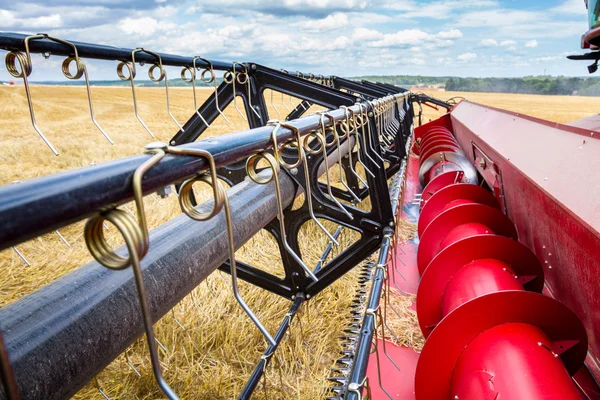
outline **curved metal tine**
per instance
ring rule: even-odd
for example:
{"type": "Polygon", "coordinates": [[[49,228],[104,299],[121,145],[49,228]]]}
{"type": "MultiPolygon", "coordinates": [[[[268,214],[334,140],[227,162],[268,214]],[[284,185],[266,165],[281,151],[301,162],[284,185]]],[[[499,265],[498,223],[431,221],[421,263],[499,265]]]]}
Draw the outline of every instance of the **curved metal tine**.
{"type": "Polygon", "coordinates": [[[147,254],[149,247],[149,239],[147,222],[144,207],[142,187],[142,181],[145,173],[165,156],[164,147],[149,145],[145,147],[147,154],[151,154],[150,158],[137,168],[133,176],[133,191],[137,212],[137,220],[120,210],[115,209],[98,215],[88,220],[85,227],[85,237],[88,248],[97,261],[108,268],[117,270],[132,267],[147,340],[154,377],[158,385],[167,397],[172,400],[179,398],[164,379],[162,375],[161,366],[156,344],[159,343],[154,334],[152,317],[146,292],[141,264],[141,259],[147,254]],[[102,232],[102,223],[106,220],[112,222],[122,234],[128,251],[128,256],[124,258],[110,249],[102,232]]]}
{"type": "Polygon", "coordinates": [[[117,73],[120,79],[124,81],[129,81],[131,85],[133,102],[134,110],[135,115],[137,119],[153,139],[155,136],[152,132],[147,126],[144,122],[139,115],[137,104],[137,99],[135,89],[135,85],[134,81],[136,73],[135,60],[135,53],[143,50],[140,47],[132,51],[131,55],[132,59],[131,63],[124,61],[120,62],[117,67],[117,73]],[[123,69],[125,67],[127,67],[129,75],[125,75],[123,69]]]}
{"type": "MultiPolygon", "coordinates": [[[[367,137],[366,135],[368,145],[371,150],[380,160],[383,164],[385,161],[378,152],[373,146],[374,135],[372,130],[367,108],[365,104],[359,103],[361,109],[364,113],[363,118],[367,127],[367,137]]],[[[363,135],[364,133],[364,125],[363,127],[363,135]]]]}
{"type": "Polygon", "coordinates": [[[375,178],[375,176],[370,170],[363,162],[361,152],[365,150],[365,155],[367,152],[361,141],[360,133],[358,131],[358,127],[356,118],[356,114],[352,110],[348,109],[351,113],[352,117],[353,127],[352,131],[355,135],[358,149],[357,150],[357,159],[360,164],[368,174],[375,178]]]}
{"type": "Polygon", "coordinates": [[[198,110],[197,102],[196,89],[196,77],[197,73],[196,60],[201,58],[195,55],[192,64],[193,64],[191,68],[188,66],[183,68],[181,72],[181,77],[182,81],[192,84],[194,110],[196,114],[204,124],[207,129],[211,127],[198,110]],[[186,75],[186,71],[191,73],[189,80],[186,75]]]}
{"type": "Polygon", "coordinates": [[[102,397],[106,400],[111,400],[109,396],[105,393],[97,377],[97,376],[93,379],[95,379],[96,386],[98,391],[102,397]]]}
{"type": "Polygon", "coordinates": [[[47,34],[39,34],[26,37],[24,40],[25,51],[25,55],[19,52],[9,52],[6,56],[5,61],[8,72],[14,77],[23,79],[24,86],[30,114],[32,125],[34,129],[56,157],[60,154],[39,128],[36,122],[31,93],[28,78],[32,71],[32,63],[29,48],[29,40],[49,38],[47,34]],[[19,64],[19,68],[17,68],[17,61],[19,64]]]}
{"type": "Polygon", "coordinates": [[[153,64],[148,71],[148,75],[151,80],[158,83],[164,79],[165,85],[165,89],[167,110],[169,115],[182,132],[185,132],[183,126],[178,122],[174,116],[171,111],[169,96],[168,74],[166,70],[163,66],[161,56],[156,53],[142,48],[142,51],[152,55],[158,59],[158,64],[153,64]],[[160,75],[157,77],[154,76],[153,71],[157,68],[159,69],[160,75]]]}
{"type": "MultiPolygon", "coordinates": [[[[381,325],[382,329],[382,336],[383,334],[382,345],[384,354],[388,359],[394,366],[398,371],[402,371],[401,370],[400,368],[388,353],[386,348],[385,331],[386,326],[398,342],[398,339],[389,326],[387,326],[387,322],[385,321],[385,317],[382,316],[382,312],[380,308],[378,311],[379,317],[384,323],[381,325]]],[[[384,309],[385,307],[385,301],[384,303],[384,309]]]]}
{"type": "MultiPolygon", "coordinates": [[[[278,212],[278,217],[282,242],[285,249],[313,281],[317,282],[318,279],[302,260],[288,244],[285,229],[283,204],[281,194],[280,184],[278,176],[280,169],[280,163],[277,156],[273,156],[269,153],[262,152],[250,157],[247,161],[246,168],[248,176],[255,182],[261,184],[265,184],[273,180],[275,184],[277,198],[278,212]],[[256,170],[256,167],[261,158],[267,161],[272,172],[271,176],[267,178],[261,177],[256,170]]],[[[271,134],[274,146],[274,152],[278,152],[278,148],[276,136],[280,126],[281,125],[277,124],[271,134]]]]}
{"type": "Polygon", "coordinates": [[[247,90],[248,102],[248,106],[260,120],[262,120],[262,116],[255,110],[252,104],[252,89],[251,82],[247,67],[245,64],[243,64],[237,63],[240,65],[244,68],[244,72],[237,76],[245,76],[245,80],[241,81],[242,82],[238,81],[238,83],[242,84],[246,84],[247,90]]]}
{"type": "Polygon", "coordinates": [[[32,265],[31,264],[25,257],[18,249],[16,246],[12,246],[12,248],[19,257],[28,267],[32,265]]]}
{"type": "Polygon", "coordinates": [[[186,329],[183,325],[178,319],[175,314],[175,311],[173,307],[172,310],[171,308],[173,318],[177,324],[181,329],[185,331],[186,329]]]}
{"type": "MultiPolygon", "coordinates": [[[[327,151],[326,132],[325,124],[324,119],[326,116],[324,112],[320,112],[320,118],[321,132],[318,137],[322,144],[322,148],[321,149],[326,170],[325,172],[326,178],[327,189],[330,200],[336,203],[339,209],[343,212],[352,220],[355,219],[350,212],[346,210],[346,209],[333,194],[332,191],[331,182],[329,172],[329,164],[327,151]]],[[[338,135],[334,128],[332,131],[332,135],[338,135]]],[[[335,120],[332,120],[332,123],[335,124],[335,120]]],[[[335,141],[330,144],[332,145],[335,144],[335,141]]]]}
{"type": "Polygon", "coordinates": [[[344,126],[348,129],[345,133],[348,139],[349,147],[348,155],[349,161],[349,167],[351,171],[359,180],[364,186],[367,190],[369,187],[366,181],[358,174],[354,168],[354,163],[352,157],[352,151],[355,146],[350,146],[350,137],[352,129],[350,126],[350,121],[349,116],[350,112],[349,108],[345,106],[339,107],[345,110],[345,120],[346,124],[344,125],[342,123],[342,131],[344,126]]]}
{"type": "Polygon", "coordinates": [[[379,171],[382,167],[370,156],[369,151],[373,149],[367,143],[367,139],[368,141],[365,125],[368,124],[368,120],[364,118],[366,116],[363,110],[363,104],[359,102],[355,104],[359,105],[360,113],[360,123],[362,134],[358,132],[358,128],[356,128],[356,133],[358,137],[362,140],[361,147],[365,149],[365,155],[373,164],[379,171]]]}
{"type": "Polygon", "coordinates": [[[282,104],[286,109],[288,112],[288,113],[292,110],[290,110],[285,102],[284,98],[284,94],[285,93],[281,92],[281,100],[282,104]]]}
{"type": "Polygon", "coordinates": [[[108,135],[99,124],[96,120],[93,108],[93,104],[91,94],[91,89],[89,81],[89,78],[86,66],[82,59],[78,55],[78,51],[76,46],[69,42],[64,40],[48,36],[46,37],[49,39],[61,43],[70,47],[73,49],[74,56],[69,56],[63,61],[62,70],[66,78],[73,80],[77,80],[83,76],[84,76],[91,118],[94,124],[102,134],[109,142],[110,144],[114,144],[113,140],[108,135]],[[72,61],[75,61],[76,67],[76,73],[71,75],[69,68],[72,61]]]}
{"type": "Polygon", "coordinates": [[[225,82],[233,85],[233,103],[236,110],[240,115],[246,122],[248,121],[245,115],[241,111],[237,105],[236,81],[237,79],[236,64],[242,65],[237,62],[233,62],[232,67],[232,72],[228,71],[224,74],[223,78],[225,82]]]}
{"type": "Polygon", "coordinates": [[[141,378],[141,374],[133,364],[129,356],[128,350],[130,348],[126,349],[124,353],[126,360],[127,365],[131,368],[136,375],[141,378]]]}
{"type": "Polygon", "coordinates": [[[267,330],[241,297],[238,286],[237,269],[235,253],[235,246],[231,211],[227,194],[224,188],[218,179],[217,168],[213,156],[208,151],[200,149],[188,149],[169,146],[166,151],[172,154],[189,155],[203,157],[207,159],[209,163],[210,182],[209,183],[207,175],[191,178],[183,183],[180,190],[180,204],[184,212],[192,219],[202,221],[211,218],[220,212],[224,208],[228,240],[228,248],[231,268],[230,271],[234,296],[237,301],[255,325],[271,345],[276,346],[276,342],[267,330]],[[195,209],[191,200],[185,193],[192,194],[192,184],[200,179],[213,187],[214,202],[214,206],[212,211],[208,213],[201,213],[195,209]]]}
{"type": "Polygon", "coordinates": [[[310,178],[310,173],[308,165],[308,158],[306,154],[306,148],[310,149],[309,142],[308,144],[309,134],[302,138],[299,130],[295,126],[283,123],[279,123],[280,126],[291,130],[294,132],[298,146],[299,155],[303,162],[302,161],[305,177],[306,185],[305,196],[305,200],[307,203],[310,217],[316,224],[336,246],[339,246],[339,242],[335,238],[322,224],[316,217],[314,214],[312,199],[312,194],[310,178]]]}
{"type": "Polygon", "coordinates": [[[327,117],[332,122],[332,126],[335,142],[337,146],[338,158],[337,162],[339,167],[340,181],[345,188],[347,190],[357,203],[361,202],[360,198],[353,192],[346,182],[344,178],[345,174],[342,165],[342,156],[340,140],[339,134],[337,132],[336,123],[335,118],[326,112],[323,115],[327,117]]]}
{"type": "Polygon", "coordinates": [[[373,325],[374,335],[372,341],[376,358],[378,381],[379,386],[382,390],[388,397],[390,400],[394,400],[393,398],[387,391],[383,386],[381,379],[381,369],[380,360],[377,342],[377,322],[376,324],[377,316],[377,309],[368,309],[365,314],[371,314],[373,317],[373,325]]]}
{"type": "Polygon", "coordinates": [[[55,232],[61,241],[69,248],[71,248],[71,246],[67,240],[65,238],[60,232],[59,230],[55,230],[55,232]]]}
{"type": "Polygon", "coordinates": [[[222,111],[219,106],[218,93],[218,86],[216,81],[216,77],[214,71],[213,65],[211,61],[201,57],[197,57],[209,65],[209,69],[204,69],[201,75],[201,80],[206,83],[213,83],[214,88],[215,104],[216,108],[218,112],[230,126],[232,124],[222,111]],[[208,80],[205,77],[206,71],[210,72],[210,76],[208,80]]]}
{"type": "Polygon", "coordinates": [[[278,115],[280,116],[281,114],[280,112],[275,105],[275,104],[273,100],[273,96],[274,90],[272,89],[270,89],[270,104],[277,114],[278,115]]]}

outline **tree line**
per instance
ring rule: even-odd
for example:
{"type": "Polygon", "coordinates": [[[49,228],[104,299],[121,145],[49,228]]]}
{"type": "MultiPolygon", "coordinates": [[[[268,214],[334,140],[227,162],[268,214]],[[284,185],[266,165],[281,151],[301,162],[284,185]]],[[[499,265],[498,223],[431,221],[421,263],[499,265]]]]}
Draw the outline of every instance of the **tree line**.
{"type": "Polygon", "coordinates": [[[556,77],[542,76],[528,76],[521,78],[455,78],[451,77],[446,80],[445,87],[447,91],[482,92],[513,93],[549,95],[569,95],[600,96],[600,78],[563,77],[561,76],[556,77]]]}

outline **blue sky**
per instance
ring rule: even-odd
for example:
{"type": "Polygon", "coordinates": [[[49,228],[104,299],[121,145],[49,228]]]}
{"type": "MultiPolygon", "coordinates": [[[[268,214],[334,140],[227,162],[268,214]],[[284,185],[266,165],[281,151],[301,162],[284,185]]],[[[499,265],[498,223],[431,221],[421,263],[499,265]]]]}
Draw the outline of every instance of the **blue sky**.
{"type": "MultiPolygon", "coordinates": [[[[45,32],[64,39],[93,42],[123,47],[144,47],[151,50],[192,56],[197,55],[224,61],[251,61],[278,68],[344,76],[374,74],[390,74],[474,76],[516,76],[548,74],[555,75],[583,76],[587,74],[585,63],[565,60],[566,55],[580,52],[580,37],[587,30],[584,0],[311,0],[192,0],[56,0],[11,2],[0,0],[0,28],[7,31],[30,33],[45,32]]],[[[34,60],[33,80],[59,79],[61,59],[55,57],[45,60],[38,56],[34,60]]],[[[116,62],[87,61],[90,79],[116,79],[116,62]]],[[[5,69],[0,67],[0,80],[10,79],[5,69]]],[[[179,75],[179,70],[173,70],[170,75],[179,75]]]]}

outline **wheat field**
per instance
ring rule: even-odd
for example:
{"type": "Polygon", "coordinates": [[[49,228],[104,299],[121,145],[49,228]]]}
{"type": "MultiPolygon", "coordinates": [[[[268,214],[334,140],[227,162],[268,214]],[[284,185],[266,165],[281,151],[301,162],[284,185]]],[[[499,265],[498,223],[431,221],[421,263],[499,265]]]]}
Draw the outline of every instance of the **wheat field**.
{"type": "MultiPolygon", "coordinates": [[[[93,124],[89,116],[86,93],[84,87],[48,86],[32,86],[32,92],[37,124],[61,154],[55,158],[32,128],[23,86],[4,87],[0,88],[0,143],[4,151],[0,172],[0,185],[6,185],[54,173],[141,153],[145,144],[158,140],[167,142],[179,129],[167,112],[164,88],[138,88],[139,115],[157,138],[153,140],[136,119],[133,110],[130,87],[92,87],[96,119],[116,144],[110,145],[93,124]]],[[[264,340],[233,299],[228,275],[216,272],[155,325],[155,334],[168,351],[161,351],[162,369],[167,380],[182,399],[231,399],[239,392],[265,348],[264,340]]],[[[268,369],[266,385],[261,385],[254,398],[316,399],[324,396],[327,376],[339,349],[338,339],[355,289],[355,273],[350,273],[302,308],[290,331],[268,369]]],[[[31,266],[27,266],[11,248],[0,253],[0,306],[10,303],[90,261],[91,257],[82,238],[83,221],[59,230],[71,247],[65,245],[57,233],[48,234],[17,246],[31,266]]],[[[84,399],[103,399],[99,387],[110,399],[161,399],[161,394],[153,380],[144,340],[138,340],[126,353],[118,358],[74,397],[84,399]],[[137,375],[127,362],[134,366],[141,376],[137,375]]],[[[600,111],[600,99],[592,98],[460,93],[430,93],[443,99],[460,95],[474,101],[560,122],[567,122],[600,111]]],[[[287,311],[290,303],[250,285],[241,283],[242,296],[270,331],[274,332],[287,311]]],[[[240,260],[259,266],[277,274],[283,269],[275,242],[267,233],[260,233],[236,253],[240,260]]],[[[150,229],[180,214],[176,196],[163,199],[146,197],[145,202],[150,229]]],[[[313,224],[306,224],[301,233],[302,253],[308,266],[316,263],[327,243],[327,237],[313,224]]],[[[182,125],[194,111],[191,87],[170,89],[171,110],[176,120],[182,125]]],[[[229,123],[222,116],[203,134],[204,138],[247,128],[247,123],[231,105],[224,111],[229,123]]],[[[272,118],[282,118],[300,101],[286,96],[283,104],[278,93],[269,111],[272,118]]],[[[342,249],[356,239],[355,234],[345,229],[340,239],[342,249]]],[[[122,242],[113,229],[106,232],[115,246],[122,242]]],[[[198,88],[198,101],[202,102],[213,91],[198,88]]],[[[436,116],[435,110],[425,107],[425,121],[436,116]]],[[[421,338],[411,332],[415,339],[407,344],[418,348],[421,338]]],[[[415,314],[406,307],[406,320],[414,322],[415,314]]],[[[337,228],[333,223],[326,223],[331,233],[337,228]]],[[[209,194],[204,192],[197,195],[206,200],[209,194]]]]}

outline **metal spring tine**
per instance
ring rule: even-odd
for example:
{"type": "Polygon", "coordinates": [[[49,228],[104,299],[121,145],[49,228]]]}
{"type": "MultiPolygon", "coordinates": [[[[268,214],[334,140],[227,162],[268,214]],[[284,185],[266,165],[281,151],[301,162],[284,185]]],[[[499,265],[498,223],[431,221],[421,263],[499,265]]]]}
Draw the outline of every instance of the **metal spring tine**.
{"type": "Polygon", "coordinates": [[[99,124],[96,120],[94,112],[88,73],[86,66],[82,59],[78,55],[77,47],[68,41],[49,37],[47,38],[67,45],[73,48],[74,56],[68,57],[63,61],[62,70],[66,78],[73,80],[77,80],[84,76],[91,118],[93,123],[107,140],[108,140],[110,144],[114,144],[113,140],[108,135],[99,124]],[[75,61],[76,69],[76,74],[71,74],[69,68],[72,61],[75,61]]]}
{"type": "Polygon", "coordinates": [[[25,257],[18,249],[16,246],[13,246],[12,248],[15,252],[22,260],[28,267],[32,265],[31,264],[25,257]]]}
{"type": "Polygon", "coordinates": [[[59,153],[39,128],[36,122],[31,93],[28,78],[32,71],[32,63],[29,48],[29,40],[49,38],[47,34],[39,34],[26,37],[24,41],[25,50],[26,54],[18,52],[10,52],[6,54],[5,62],[8,72],[14,77],[23,79],[24,86],[30,114],[32,125],[34,129],[56,157],[59,153]],[[17,68],[17,61],[19,64],[19,68],[17,68]]]}
{"type": "Polygon", "coordinates": [[[196,299],[196,296],[194,292],[191,292],[190,295],[193,305],[197,308],[199,312],[203,313],[203,309],[202,308],[198,303],[196,299]]]}
{"type": "Polygon", "coordinates": [[[166,346],[164,346],[155,336],[155,341],[163,351],[167,354],[168,354],[168,350],[167,350],[166,346]]]}
{"type": "Polygon", "coordinates": [[[182,330],[186,330],[186,329],[183,325],[178,319],[175,314],[175,312],[174,308],[172,309],[171,309],[173,317],[173,318],[177,324],[182,330]]]}
{"type": "Polygon", "coordinates": [[[273,100],[273,95],[274,91],[272,88],[270,91],[270,104],[277,114],[280,116],[281,114],[277,107],[276,108],[275,104],[273,100]]]}
{"type": "Polygon", "coordinates": [[[209,290],[213,296],[213,297],[217,297],[216,293],[213,290],[208,283],[208,281],[204,281],[206,282],[206,285],[209,290]]]}
{"type": "Polygon", "coordinates": [[[126,349],[124,353],[126,360],[127,365],[131,368],[138,377],[141,377],[141,374],[133,364],[130,358],[128,353],[128,349],[126,349]]]}
{"type": "Polygon", "coordinates": [[[292,110],[290,110],[285,102],[284,98],[284,94],[285,93],[281,92],[281,100],[282,104],[286,109],[288,112],[288,113],[292,110]]]}
{"type": "Polygon", "coordinates": [[[373,323],[374,335],[372,341],[372,345],[374,346],[374,350],[376,358],[378,381],[379,386],[382,390],[388,397],[390,400],[394,400],[392,396],[387,392],[382,383],[381,376],[381,369],[380,360],[377,342],[377,335],[376,314],[376,310],[370,309],[365,312],[373,315],[374,319],[373,318],[373,323]]]}
{"type": "Polygon", "coordinates": [[[197,156],[206,158],[209,163],[209,174],[204,174],[196,176],[187,180],[181,185],[179,201],[183,212],[191,218],[198,221],[205,221],[220,213],[221,209],[224,209],[228,239],[228,246],[231,269],[230,270],[231,280],[234,296],[237,301],[255,325],[271,345],[276,346],[276,342],[242,298],[238,288],[237,268],[235,254],[235,247],[232,218],[227,194],[223,186],[218,179],[216,165],[213,156],[207,151],[200,149],[188,149],[168,146],[167,151],[172,154],[197,156]],[[213,209],[207,213],[203,213],[194,208],[192,187],[195,182],[203,182],[209,185],[213,188],[214,203],[213,209]]]}
{"type": "MultiPolygon", "coordinates": [[[[359,180],[364,186],[367,190],[369,187],[366,181],[355,171],[354,167],[354,163],[352,157],[352,151],[353,145],[351,149],[349,146],[348,156],[349,160],[349,166],[351,171],[359,180]]],[[[342,124],[342,130],[347,129],[345,133],[349,142],[350,138],[350,134],[351,130],[349,116],[350,112],[349,108],[345,106],[339,107],[345,110],[345,119],[346,125],[342,124]]]]}
{"type": "Polygon", "coordinates": [[[109,400],[111,400],[109,396],[104,392],[96,375],[95,380],[98,392],[102,395],[104,399],[109,400]]]}
{"type": "Polygon", "coordinates": [[[71,246],[61,233],[60,234],[59,230],[56,230],[55,232],[63,243],[69,248],[71,248],[71,246]]]}
{"type": "Polygon", "coordinates": [[[250,78],[247,67],[245,64],[239,64],[244,68],[244,72],[242,74],[238,74],[238,83],[242,84],[246,84],[247,89],[248,103],[249,108],[250,108],[259,119],[260,120],[262,120],[262,116],[255,110],[252,104],[252,87],[250,78]],[[246,78],[243,80],[239,78],[241,76],[246,78]]]}
{"type": "MultiPolygon", "coordinates": [[[[287,237],[285,232],[284,219],[284,214],[279,179],[278,175],[280,171],[280,164],[281,160],[278,156],[278,159],[269,153],[261,152],[249,157],[246,163],[246,170],[247,174],[255,183],[264,184],[274,181],[276,190],[278,209],[278,215],[281,237],[285,249],[313,281],[317,282],[319,280],[289,245],[287,241],[287,237]],[[256,170],[256,166],[261,159],[267,161],[272,172],[268,178],[261,177],[256,170]]],[[[276,135],[281,125],[277,123],[271,134],[275,152],[279,152],[276,135]]],[[[299,157],[302,154],[299,150],[299,157]]],[[[300,150],[301,144],[298,144],[300,150]]],[[[301,158],[298,162],[302,162],[301,158]]]]}
{"type": "MultiPolygon", "coordinates": [[[[384,321],[385,322],[381,325],[383,338],[382,339],[382,345],[384,354],[388,359],[394,366],[398,371],[402,371],[401,370],[400,368],[388,353],[386,348],[385,329],[386,327],[394,337],[397,342],[398,338],[387,324],[386,319],[387,318],[381,315],[382,313],[380,308],[377,313],[379,316],[380,320],[384,321]]],[[[385,306],[385,301],[384,303],[384,308],[385,306]]]]}
{"type": "MultiPolygon", "coordinates": [[[[361,136],[358,131],[356,116],[355,112],[349,109],[346,109],[351,113],[352,117],[353,128],[351,130],[354,134],[356,138],[357,148],[358,146],[357,155],[357,159],[360,164],[368,174],[375,178],[375,176],[363,162],[361,152],[364,151],[368,155],[366,149],[361,141],[361,136]]],[[[362,119],[361,122],[362,124],[362,119]]],[[[350,132],[349,135],[350,137],[350,132]]]]}
{"type": "MultiPolygon", "coordinates": [[[[306,186],[305,200],[307,203],[310,217],[316,224],[337,247],[339,243],[336,239],[322,224],[316,217],[314,214],[312,199],[313,195],[312,194],[310,179],[310,173],[308,165],[308,158],[306,154],[307,150],[311,154],[315,154],[319,151],[314,152],[310,147],[309,142],[310,136],[314,136],[314,134],[306,136],[302,138],[298,129],[294,126],[283,123],[279,123],[279,126],[292,130],[295,133],[299,151],[301,155],[304,172],[305,176],[306,186]]],[[[321,146],[325,146],[324,141],[321,146]]]]}
{"type": "Polygon", "coordinates": [[[365,123],[363,126],[363,134],[366,139],[368,146],[371,150],[380,160],[383,164],[385,160],[380,156],[379,152],[375,150],[372,143],[372,139],[373,139],[372,135],[370,119],[369,119],[367,106],[361,103],[358,103],[360,108],[363,113],[363,119],[365,123]],[[365,133],[365,124],[367,127],[367,133],[365,133]]]}
{"type": "Polygon", "coordinates": [[[142,50],[140,49],[136,49],[132,51],[132,63],[125,61],[121,61],[117,66],[117,74],[121,80],[125,81],[129,81],[131,86],[134,110],[134,113],[137,119],[144,128],[150,135],[153,139],[155,136],[151,130],[146,125],[139,115],[137,104],[137,98],[135,90],[135,85],[134,81],[136,73],[135,64],[135,52],[142,50]],[[123,67],[126,67],[129,74],[125,75],[123,67]]]}
{"type": "Polygon", "coordinates": [[[232,67],[232,71],[226,71],[223,76],[223,80],[228,84],[232,84],[233,88],[233,103],[236,110],[240,115],[246,122],[248,121],[245,115],[241,111],[237,105],[236,81],[238,78],[238,74],[236,71],[236,64],[242,65],[237,62],[233,62],[232,67]]]}
{"type": "Polygon", "coordinates": [[[193,63],[192,67],[187,66],[182,69],[181,73],[181,77],[182,81],[192,84],[194,110],[196,114],[208,129],[210,126],[202,115],[198,110],[197,102],[196,89],[196,77],[197,73],[196,60],[201,58],[196,55],[193,59],[193,63]],[[190,72],[190,78],[187,79],[186,72],[190,72]]]}
{"type": "MultiPolygon", "coordinates": [[[[329,164],[327,151],[326,132],[324,120],[324,117],[328,116],[323,112],[320,115],[321,134],[317,136],[322,145],[321,151],[322,151],[326,172],[325,171],[326,178],[327,190],[330,200],[336,203],[339,209],[343,212],[352,220],[355,219],[350,212],[346,210],[346,209],[333,194],[329,172],[329,164]]],[[[337,133],[334,128],[332,131],[333,135],[337,136],[337,133]]],[[[336,121],[332,119],[333,125],[336,121]]],[[[332,145],[336,142],[334,141],[332,145]]],[[[338,149],[339,152],[339,146],[338,149]]]]}
{"type": "Polygon", "coordinates": [[[294,104],[292,100],[292,98],[291,94],[288,95],[289,99],[289,104],[291,105],[292,109],[295,109],[296,106],[294,104]]]}
{"type": "Polygon", "coordinates": [[[340,181],[345,188],[347,190],[357,203],[361,202],[360,198],[354,193],[346,182],[344,178],[345,174],[342,165],[342,157],[340,139],[338,132],[337,134],[335,118],[327,113],[322,114],[329,118],[332,123],[333,134],[334,136],[335,142],[337,146],[338,158],[337,162],[339,167],[340,181]]]}
{"type": "Polygon", "coordinates": [[[373,151],[370,141],[370,138],[367,137],[367,133],[365,127],[368,123],[368,120],[365,119],[362,109],[362,103],[358,103],[361,110],[360,119],[359,118],[362,134],[358,133],[358,129],[356,129],[356,135],[362,140],[361,147],[365,149],[365,154],[368,159],[373,163],[378,170],[381,170],[381,166],[369,155],[369,150],[373,151]]]}
{"type": "Polygon", "coordinates": [[[153,373],[157,383],[166,396],[171,400],[180,399],[163,378],[156,345],[157,343],[166,351],[165,347],[156,339],[153,329],[153,323],[145,287],[140,261],[147,253],[149,248],[149,242],[148,227],[144,208],[142,186],[142,180],[145,173],[162,159],[165,153],[162,147],[149,145],[145,150],[152,156],[137,169],[133,176],[133,190],[137,213],[137,219],[121,210],[115,209],[101,213],[89,219],[85,226],[84,235],[88,249],[94,258],[101,264],[108,268],[119,270],[132,266],[149,349],[153,373]],[[123,237],[129,254],[125,257],[114,252],[106,242],[103,232],[102,224],[106,219],[116,226],[123,237]]]}
{"type": "Polygon", "coordinates": [[[165,85],[165,90],[167,110],[169,115],[182,132],[186,132],[183,127],[177,120],[174,116],[171,111],[169,95],[168,74],[162,63],[162,60],[159,54],[153,52],[148,50],[143,49],[141,50],[154,56],[158,59],[158,64],[154,64],[149,68],[148,75],[151,80],[158,83],[164,79],[165,85]],[[158,68],[160,75],[157,77],[154,76],[153,71],[158,68]]]}
{"type": "Polygon", "coordinates": [[[208,64],[209,68],[202,71],[201,76],[202,81],[208,84],[213,83],[214,88],[215,104],[216,108],[218,112],[224,119],[229,125],[233,125],[222,111],[219,106],[218,93],[218,88],[214,71],[213,65],[211,61],[201,57],[197,57],[201,60],[208,64]],[[211,74],[207,80],[206,76],[207,71],[211,74]]]}
{"type": "Polygon", "coordinates": [[[160,200],[155,194],[151,194],[150,197],[154,200],[155,200],[156,203],[160,204],[160,200]]]}
{"type": "Polygon", "coordinates": [[[297,318],[303,343],[314,355],[315,351],[313,348],[305,339],[302,321],[301,319],[301,315],[299,313],[297,318]]]}

